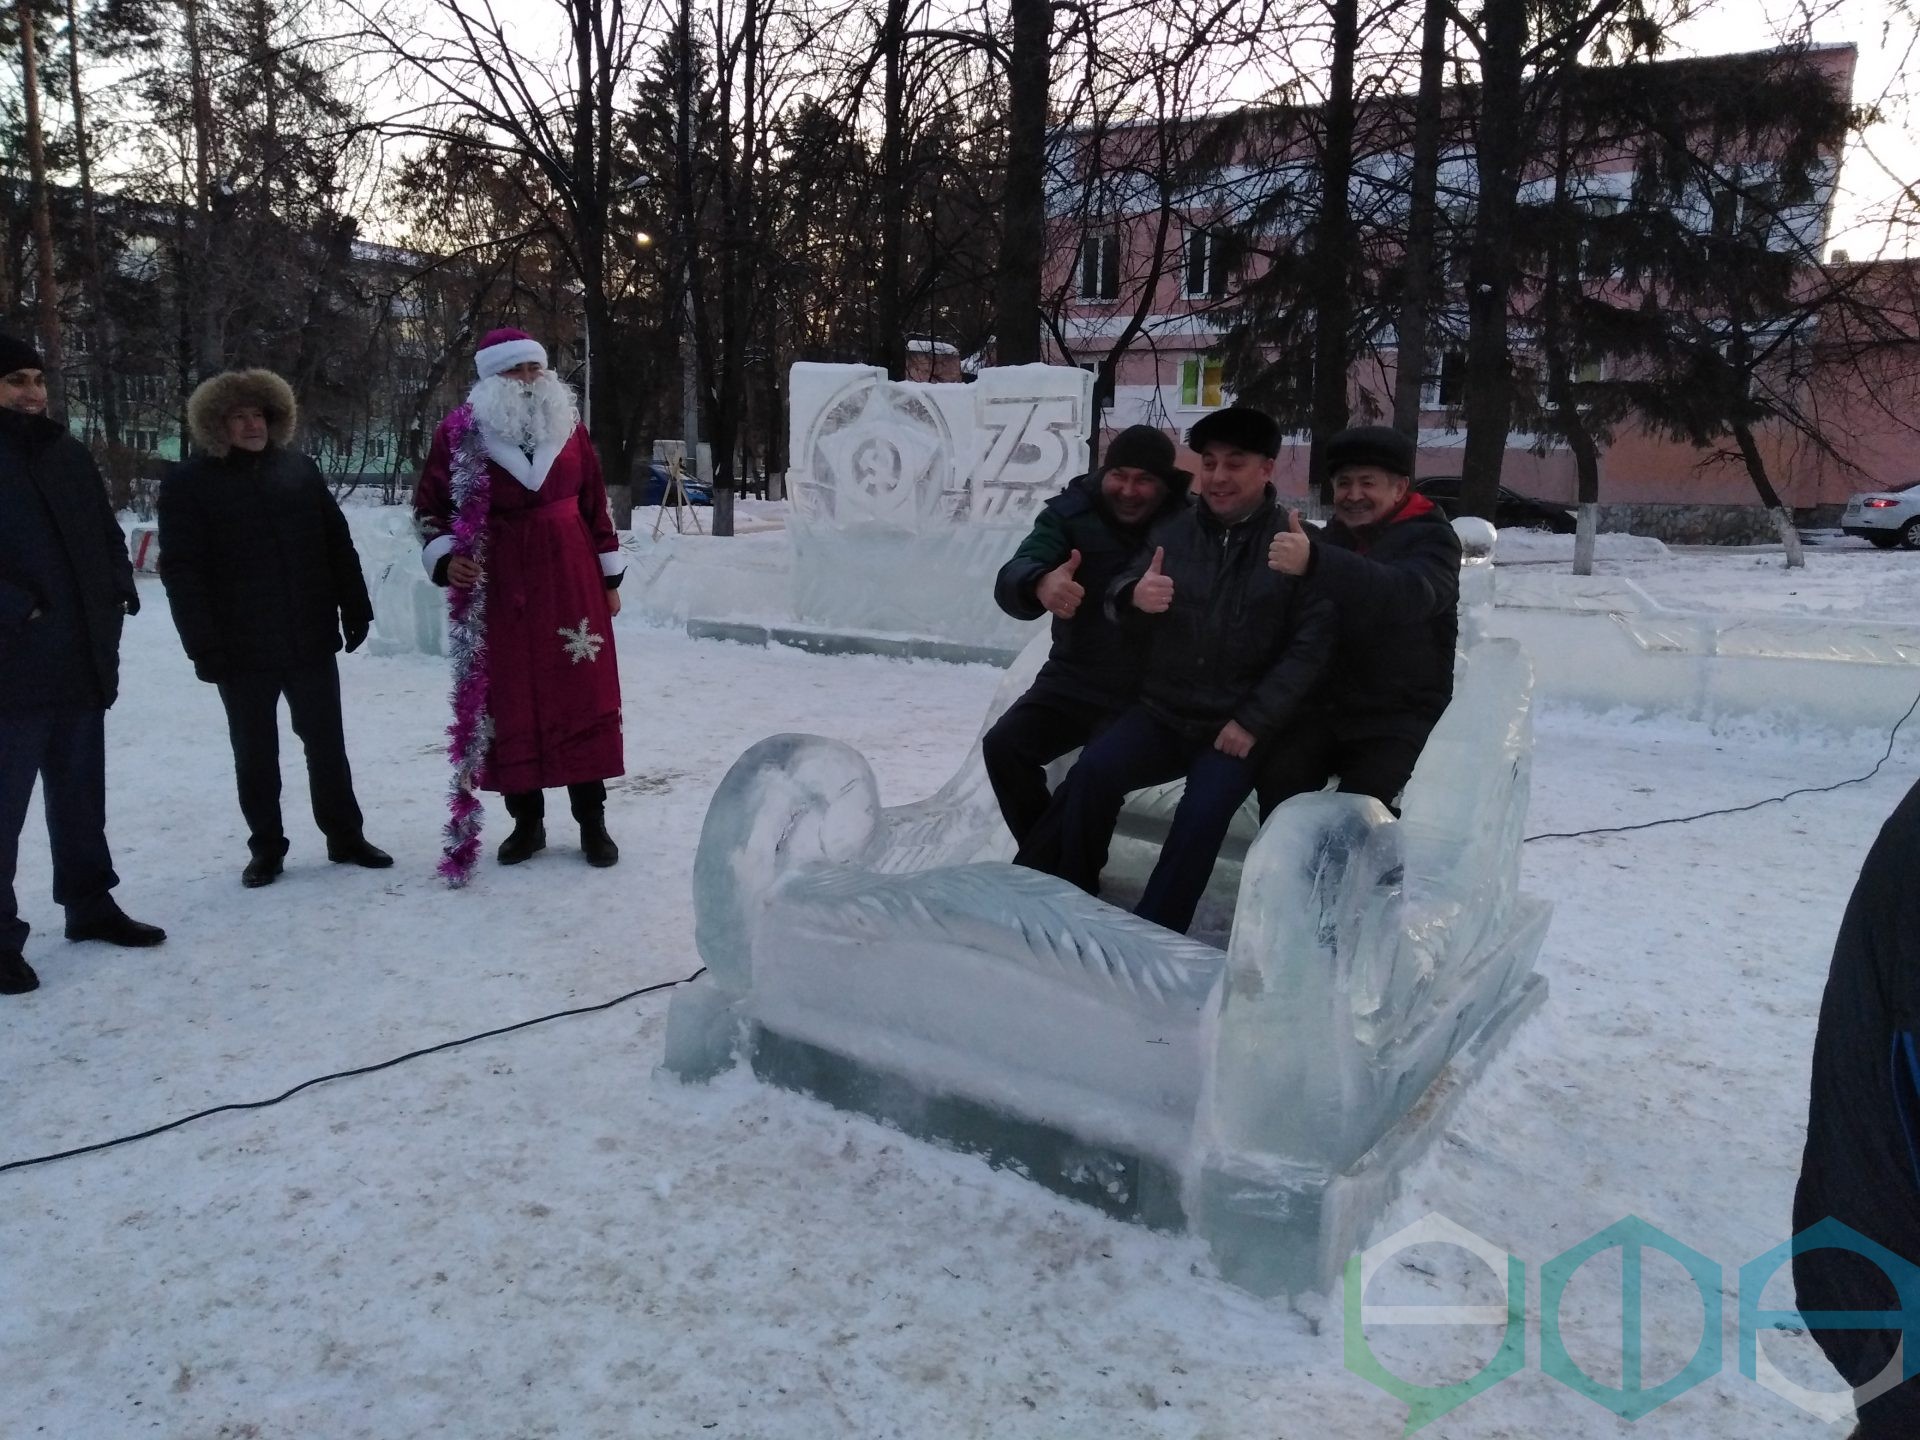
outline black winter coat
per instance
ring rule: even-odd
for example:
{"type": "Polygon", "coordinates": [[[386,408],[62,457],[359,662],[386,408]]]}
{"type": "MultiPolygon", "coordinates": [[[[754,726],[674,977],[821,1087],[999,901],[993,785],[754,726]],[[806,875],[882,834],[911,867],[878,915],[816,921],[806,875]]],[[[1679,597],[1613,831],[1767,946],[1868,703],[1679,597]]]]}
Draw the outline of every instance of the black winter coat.
{"type": "Polygon", "coordinates": [[[371,625],[372,608],[345,518],[315,464],[305,456],[272,445],[261,453],[235,449],[224,457],[203,456],[176,468],[163,483],[159,499],[161,574],[184,647],[201,678],[216,682],[235,674],[283,670],[315,662],[341,650],[341,624],[358,637],[371,625]]]}
{"type": "Polygon", "coordinates": [[[1270,541],[1288,523],[1270,488],[1259,509],[1233,526],[1222,525],[1202,500],[1155,525],[1138,558],[1109,590],[1109,607],[1117,613],[1131,606],[1132,588],[1150,566],[1156,548],[1164,548],[1163,572],[1175,581],[1171,609],[1157,616],[1142,616],[1151,639],[1140,701],[1159,719],[1195,739],[1211,739],[1231,719],[1262,741],[1281,730],[1313,697],[1335,649],[1336,621],[1332,605],[1312,583],[1273,571],[1266,562],[1270,541]]]}
{"type": "Polygon", "coordinates": [[[1029,535],[997,574],[994,594],[1000,609],[1017,619],[1032,620],[1046,613],[1035,593],[1039,580],[1078,550],[1082,560],[1074,576],[1086,595],[1072,619],[1052,619],[1050,653],[1032,688],[1119,709],[1131,704],[1137,695],[1147,647],[1137,611],[1110,616],[1102,603],[1108,587],[1137,556],[1152,522],[1178,511],[1185,503],[1182,495],[1172,495],[1154,518],[1138,526],[1126,527],[1114,518],[1100,496],[1100,472],[1078,477],[1043,506],[1029,535]]]}
{"type": "Polygon", "coordinates": [[[1336,519],[1314,534],[1309,579],[1330,598],[1338,615],[1339,639],[1323,696],[1344,739],[1397,737],[1424,740],[1448,705],[1453,688],[1461,546],[1449,521],[1425,497],[1414,495],[1397,515],[1381,524],[1352,531],[1336,519]]]}
{"type": "MultiPolygon", "coordinates": [[[[1791,1224],[1796,1234],[1832,1217],[1913,1264],[1920,1264],[1920,1053],[1920,865],[1920,785],[1915,785],[1889,817],[1867,856],[1839,927],[1814,1038],[1806,1142],[1791,1224]]],[[[1850,1251],[1822,1246],[1794,1257],[1796,1303],[1805,1311],[1897,1311],[1902,1302],[1881,1266],[1850,1251]]],[[[1851,1384],[1862,1386],[1890,1359],[1898,1333],[1821,1328],[1814,1337],[1851,1384]]],[[[1920,1380],[1910,1380],[1860,1412],[1864,1434],[1913,1435],[1912,1419],[1920,1414],[1920,1380]]]]}
{"type": "Polygon", "coordinates": [[[118,650],[124,616],[138,611],[139,601],[125,540],[109,505],[105,484],[88,450],[56,421],[0,409],[0,710],[15,711],[52,706],[108,707],[118,696],[118,650]]]}

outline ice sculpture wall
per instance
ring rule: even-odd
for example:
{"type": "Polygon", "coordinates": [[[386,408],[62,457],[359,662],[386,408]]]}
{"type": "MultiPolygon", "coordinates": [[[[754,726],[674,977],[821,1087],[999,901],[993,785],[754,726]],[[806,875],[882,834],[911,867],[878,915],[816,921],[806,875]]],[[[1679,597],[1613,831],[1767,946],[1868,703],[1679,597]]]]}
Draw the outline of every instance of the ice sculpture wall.
{"type": "Polygon", "coordinates": [[[795,364],[790,375],[790,492],[795,620],[827,628],[929,636],[1016,649],[1038,624],[1017,622],[1001,613],[992,599],[992,578],[1025,534],[1041,504],[1091,465],[1087,440],[1092,421],[1092,375],[1076,368],[1035,365],[985,370],[971,385],[891,382],[875,367],[795,364]]]}

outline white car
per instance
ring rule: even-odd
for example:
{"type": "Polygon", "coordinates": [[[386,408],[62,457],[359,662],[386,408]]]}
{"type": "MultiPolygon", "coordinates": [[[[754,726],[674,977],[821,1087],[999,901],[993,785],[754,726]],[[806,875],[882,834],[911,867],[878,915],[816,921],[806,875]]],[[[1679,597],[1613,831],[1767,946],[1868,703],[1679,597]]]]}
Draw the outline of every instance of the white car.
{"type": "Polygon", "coordinates": [[[1920,482],[1911,482],[1907,485],[1851,496],[1844,511],[1841,528],[1846,535],[1866,539],[1879,548],[1891,548],[1898,545],[1908,549],[1920,549],[1920,482]]]}

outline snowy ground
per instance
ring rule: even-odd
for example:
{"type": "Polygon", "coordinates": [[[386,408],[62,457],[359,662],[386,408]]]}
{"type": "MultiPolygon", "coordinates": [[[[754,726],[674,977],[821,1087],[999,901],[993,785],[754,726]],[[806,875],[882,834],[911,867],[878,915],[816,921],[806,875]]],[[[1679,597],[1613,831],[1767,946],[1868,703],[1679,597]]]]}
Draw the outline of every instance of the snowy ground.
{"type": "MultiPolygon", "coordinates": [[[[1347,1371],[1338,1300],[1290,1310],[1220,1285],[1197,1243],[1122,1226],[1002,1174],[734,1076],[705,1091],[655,1081],[665,996],[439,1055],[98,1155],[0,1177],[0,1435],[69,1437],[784,1437],[1397,1436],[1405,1407],[1347,1371]]],[[[741,748],[775,729],[833,734],[868,753],[890,804],[932,791],[970,739],[998,671],[693,643],[671,632],[621,627],[630,774],[614,788],[610,821],[626,857],[611,873],[582,865],[560,814],[546,855],[450,894],[430,880],[442,783],[443,663],[419,657],[344,657],[350,742],[372,838],[400,859],[384,874],[329,867],[302,810],[297,759],[286,764],[293,853],[279,885],[248,893],[219,705],[182,658],[157,587],[144,579],[149,607],[130,627],[122,701],[110,717],[112,825],[126,906],[172,933],[159,951],[121,952],[59,940],[37,814],[30,820],[19,880],[42,991],[0,1004],[1,1162],[86,1142],[694,970],[688,871],[708,794],[741,748]]],[[[1669,1436],[1711,1440],[1830,1432],[1737,1374],[1735,1271],[1787,1237],[1814,1014],[1840,909],[1874,830],[1920,771],[1920,745],[1905,743],[1874,783],[1694,825],[1529,846],[1526,883],[1558,906],[1542,962],[1554,995],[1473,1095],[1378,1235],[1437,1210],[1527,1260],[1535,1321],[1526,1370],[1423,1430],[1433,1437],[1669,1436]],[[1724,1373],[1632,1426],[1539,1373],[1538,1264],[1633,1213],[1723,1265],[1728,1326],[1724,1373]]],[[[1539,719],[1532,829],[1560,831],[1689,813],[1865,771],[1877,744],[1548,712],[1539,719]]],[[[1868,614],[1911,595],[1914,556],[1816,553],[1804,579],[1738,557],[1647,561],[1677,589],[1761,608],[1787,597],[1868,614]]],[[[1574,1359],[1602,1380],[1620,1376],[1619,1263],[1596,1260],[1574,1280],[1563,1320],[1574,1359]]],[[[1390,1370],[1433,1385],[1471,1378],[1498,1337],[1465,1327],[1369,1332],[1390,1370]]],[[[1678,1369],[1700,1333],[1700,1302],[1673,1264],[1648,1261],[1649,1384],[1678,1369]]],[[[1479,1299],[1459,1251],[1427,1249],[1390,1269],[1370,1299],[1479,1299]]],[[[1836,1383],[1789,1338],[1767,1350],[1806,1384],[1836,1383]]]]}

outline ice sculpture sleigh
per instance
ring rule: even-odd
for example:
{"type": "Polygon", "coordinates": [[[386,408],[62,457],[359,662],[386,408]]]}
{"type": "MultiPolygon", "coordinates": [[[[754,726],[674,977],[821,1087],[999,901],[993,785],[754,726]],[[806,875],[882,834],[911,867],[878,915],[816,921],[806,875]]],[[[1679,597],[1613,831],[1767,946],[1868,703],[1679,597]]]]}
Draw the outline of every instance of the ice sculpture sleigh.
{"type": "MultiPolygon", "coordinates": [[[[1362,1242],[1406,1165],[1440,1130],[1462,1087],[1546,992],[1533,968],[1550,907],[1516,891],[1530,766],[1530,666],[1515,641],[1479,639],[1462,651],[1456,693],[1404,793],[1401,819],[1373,800],[1324,792],[1285,802],[1257,832],[1251,808],[1238,818],[1200,918],[1232,912],[1226,950],[1167,931],[1052,878],[1004,863],[1011,846],[987,786],[977,741],[962,770],[930,800],[885,810],[864,757],[838,741],[777,734],[748,749],[721,783],[707,815],[694,868],[697,943],[709,974],[674,995],[665,1068],[684,1079],[705,1079],[745,1057],[760,1077],[984,1157],[1124,1218],[1203,1234],[1225,1279],[1262,1295],[1324,1289],[1362,1242]]],[[[1143,880],[1178,787],[1131,796],[1102,889],[1127,904],[1143,880]]],[[[1039,636],[1001,684],[987,724],[1024,689],[1047,647],[1039,636]]]]}

